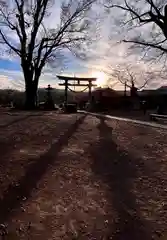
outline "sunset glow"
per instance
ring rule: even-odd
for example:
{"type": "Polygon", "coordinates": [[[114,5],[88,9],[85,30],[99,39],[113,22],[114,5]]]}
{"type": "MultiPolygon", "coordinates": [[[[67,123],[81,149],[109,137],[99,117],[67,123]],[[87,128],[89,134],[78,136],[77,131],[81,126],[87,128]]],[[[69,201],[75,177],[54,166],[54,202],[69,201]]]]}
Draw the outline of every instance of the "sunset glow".
{"type": "Polygon", "coordinates": [[[97,72],[94,74],[96,78],[97,78],[96,83],[98,86],[102,86],[105,85],[106,80],[106,76],[104,72],[97,72]]]}

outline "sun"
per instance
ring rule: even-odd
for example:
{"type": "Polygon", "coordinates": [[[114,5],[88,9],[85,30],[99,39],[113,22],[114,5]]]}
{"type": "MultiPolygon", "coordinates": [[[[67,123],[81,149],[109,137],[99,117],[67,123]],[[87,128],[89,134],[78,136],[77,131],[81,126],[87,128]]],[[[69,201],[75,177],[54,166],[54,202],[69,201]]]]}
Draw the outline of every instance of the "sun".
{"type": "Polygon", "coordinates": [[[100,71],[101,72],[97,72],[94,74],[97,79],[96,82],[97,86],[101,86],[105,85],[106,77],[105,73],[100,71]]]}

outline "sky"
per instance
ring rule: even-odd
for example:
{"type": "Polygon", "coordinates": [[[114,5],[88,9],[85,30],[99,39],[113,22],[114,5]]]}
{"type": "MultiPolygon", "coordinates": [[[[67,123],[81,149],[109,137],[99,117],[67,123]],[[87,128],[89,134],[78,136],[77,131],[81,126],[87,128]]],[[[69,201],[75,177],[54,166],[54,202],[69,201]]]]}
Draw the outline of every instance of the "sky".
{"type": "MultiPolygon", "coordinates": [[[[94,14],[91,13],[91,17],[95,20],[90,31],[93,41],[87,53],[87,58],[83,60],[76,58],[71,52],[67,51],[64,52],[65,60],[61,68],[54,68],[50,66],[47,66],[40,77],[39,87],[46,87],[49,83],[53,88],[58,88],[58,80],[55,75],[61,74],[68,75],[97,77],[98,81],[97,82],[99,86],[109,86],[118,89],[122,89],[123,87],[120,83],[114,84],[118,81],[112,76],[113,71],[121,66],[121,70],[125,72],[126,66],[130,66],[137,79],[139,86],[148,75],[143,73],[151,72],[157,72],[162,68],[162,64],[159,62],[155,62],[151,64],[147,60],[142,58],[143,54],[135,49],[130,51],[129,46],[125,43],[118,43],[124,36],[127,31],[126,29],[119,26],[117,20],[121,18],[120,10],[116,10],[108,12],[101,6],[94,6],[93,10],[94,14]]],[[[22,90],[24,89],[24,83],[23,76],[18,57],[9,55],[6,51],[6,47],[2,44],[0,47],[0,88],[12,88],[22,90]]],[[[55,28],[55,23],[59,21],[60,5],[60,0],[51,8],[51,14],[44,23],[51,28],[55,28]]],[[[156,88],[162,85],[167,85],[165,78],[161,79],[156,75],[152,76],[147,87],[150,88],[156,88]]],[[[145,26],[142,30],[143,35],[147,34],[149,26],[145,26]]],[[[9,32],[5,32],[12,38],[13,43],[17,38],[9,32]]],[[[133,30],[130,34],[134,34],[133,30]]]]}

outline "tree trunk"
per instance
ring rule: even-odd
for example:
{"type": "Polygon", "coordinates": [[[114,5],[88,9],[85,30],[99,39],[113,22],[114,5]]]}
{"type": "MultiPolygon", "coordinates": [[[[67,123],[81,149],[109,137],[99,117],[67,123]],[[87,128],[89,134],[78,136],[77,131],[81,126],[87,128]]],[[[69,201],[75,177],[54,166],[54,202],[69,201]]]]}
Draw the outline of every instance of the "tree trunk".
{"type": "Polygon", "coordinates": [[[34,68],[30,67],[30,64],[23,61],[22,63],[22,67],[24,75],[25,83],[25,108],[28,110],[32,110],[36,108],[37,106],[37,93],[39,78],[41,74],[41,69],[37,68],[34,68]]]}
{"type": "Polygon", "coordinates": [[[31,81],[30,83],[29,81],[27,85],[26,83],[25,96],[25,108],[28,110],[32,110],[36,108],[37,94],[37,85],[36,83],[31,81]]]}

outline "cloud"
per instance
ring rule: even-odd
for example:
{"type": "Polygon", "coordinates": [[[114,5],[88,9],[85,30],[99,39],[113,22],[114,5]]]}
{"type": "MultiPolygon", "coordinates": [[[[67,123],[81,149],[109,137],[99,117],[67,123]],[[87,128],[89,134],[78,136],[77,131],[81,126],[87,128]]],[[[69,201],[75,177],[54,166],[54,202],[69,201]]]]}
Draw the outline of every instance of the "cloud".
{"type": "MultiPolygon", "coordinates": [[[[60,68],[53,68],[50,66],[46,66],[43,73],[40,78],[39,87],[44,87],[50,84],[54,87],[58,88],[58,81],[55,75],[61,73],[79,76],[93,76],[98,71],[111,72],[120,65],[123,69],[128,64],[130,64],[140,72],[154,71],[159,72],[162,66],[162,62],[152,64],[151,66],[145,59],[140,60],[142,56],[141,52],[134,49],[129,51],[129,45],[125,43],[117,43],[126,36],[131,36],[140,30],[131,31],[127,32],[126,28],[121,28],[122,13],[118,10],[112,10],[108,15],[101,6],[94,6],[94,13],[91,12],[91,17],[94,24],[91,29],[90,35],[92,38],[92,44],[87,49],[86,53],[87,57],[84,61],[77,58],[68,51],[64,51],[65,60],[62,64],[63,70],[60,68]]],[[[24,89],[24,79],[21,70],[6,69],[0,69],[0,88],[11,88],[24,89]]],[[[60,5],[61,1],[55,1],[55,5],[51,9],[51,14],[45,21],[45,25],[51,28],[55,28],[60,19],[60,5]]],[[[20,64],[17,56],[9,55],[6,51],[6,47],[3,45],[0,50],[1,54],[0,57],[1,61],[6,60],[13,62],[13,64],[20,64]]],[[[149,87],[157,87],[165,84],[165,80],[163,80],[155,73],[155,79],[150,80],[149,87]]],[[[106,77],[105,84],[112,85],[116,80],[108,74],[108,80],[106,77]]],[[[148,32],[149,25],[142,27],[142,35],[145,36],[148,32]]],[[[16,35],[9,33],[12,41],[16,43],[17,39],[16,35]]],[[[117,84],[114,88],[121,88],[121,84],[117,84]]],[[[139,78],[139,82],[143,80],[139,78]]]]}
{"type": "Polygon", "coordinates": [[[0,88],[10,88],[14,89],[21,90],[24,88],[24,84],[22,72],[21,71],[9,70],[4,69],[0,69],[0,88]]]}
{"type": "MultiPolygon", "coordinates": [[[[25,87],[23,75],[21,71],[13,70],[0,69],[0,88],[4,89],[8,88],[20,90],[24,90],[24,85],[25,87]]],[[[40,79],[39,86],[40,87],[47,87],[48,84],[51,84],[52,86],[52,87],[56,88],[60,87],[58,85],[58,80],[55,73],[53,72],[49,72],[51,73],[46,73],[42,74],[40,79]]]]}

